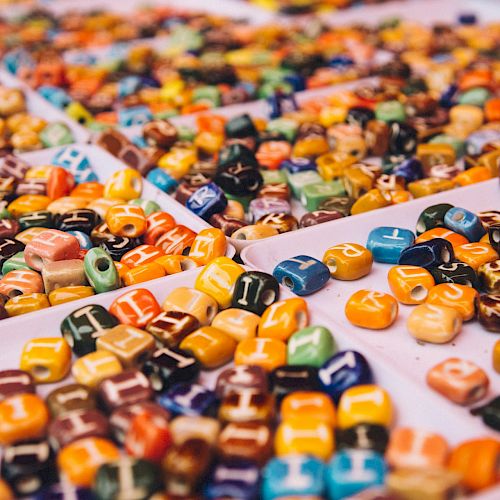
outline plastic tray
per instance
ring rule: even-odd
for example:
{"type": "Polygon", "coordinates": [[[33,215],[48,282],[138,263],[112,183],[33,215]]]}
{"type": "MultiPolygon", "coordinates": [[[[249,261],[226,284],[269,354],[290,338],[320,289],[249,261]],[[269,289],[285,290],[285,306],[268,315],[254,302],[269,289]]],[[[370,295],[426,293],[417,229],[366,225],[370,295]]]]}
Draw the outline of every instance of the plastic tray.
{"type": "MultiPolygon", "coordinates": [[[[500,393],[500,376],[492,369],[491,354],[494,343],[498,340],[498,336],[484,330],[477,322],[465,323],[463,330],[453,342],[444,345],[418,344],[406,330],[406,320],[413,307],[400,305],[398,319],[389,329],[380,331],[362,329],[354,326],[345,318],[344,309],[347,300],[355,291],[365,288],[391,293],[387,280],[387,273],[392,265],[374,263],[372,271],[368,276],[356,281],[330,280],[324,288],[307,298],[312,308],[321,310],[331,318],[335,333],[347,335],[361,344],[372,359],[377,359],[395,372],[417,384],[424,391],[426,387],[425,376],[431,367],[449,357],[461,357],[475,362],[488,373],[491,385],[487,398],[500,393]]],[[[500,186],[497,178],[480,184],[423,198],[400,206],[394,206],[361,215],[354,218],[341,219],[309,228],[297,233],[284,234],[246,248],[241,255],[244,263],[253,268],[270,273],[278,263],[288,258],[303,254],[321,259],[328,247],[345,242],[352,242],[366,245],[368,232],[376,226],[387,225],[414,230],[418,215],[426,207],[443,201],[475,211],[500,208],[500,186]]],[[[436,393],[438,400],[433,408],[437,412],[449,411],[460,415],[472,425],[477,425],[481,419],[469,415],[468,409],[455,405],[436,393]]]]}

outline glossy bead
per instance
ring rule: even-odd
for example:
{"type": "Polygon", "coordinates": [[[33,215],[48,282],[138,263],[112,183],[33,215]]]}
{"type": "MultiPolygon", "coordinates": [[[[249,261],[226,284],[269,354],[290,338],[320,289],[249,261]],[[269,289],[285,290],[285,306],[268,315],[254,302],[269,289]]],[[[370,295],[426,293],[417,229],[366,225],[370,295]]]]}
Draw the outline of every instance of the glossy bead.
{"type": "Polygon", "coordinates": [[[89,388],[79,384],[68,384],[70,385],[65,385],[51,391],[46,398],[46,403],[52,416],[54,417],[74,411],[78,410],[95,408],[95,399],[89,388]]]}
{"type": "Polygon", "coordinates": [[[30,194],[20,196],[9,204],[8,207],[9,212],[15,217],[18,217],[25,214],[38,211],[42,211],[46,209],[49,205],[51,201],[49,197],[44,195],[30,194]]]}
{"type": "Polygon", "coordinates": [[[444,306],[453,308],[461,314],[463,321],[467,321],[471,319],[475,316],[475,303],[479,293],[471,287],[463,285],[451,283],[442,283],[431,288],[426,301],[429,304],[444,306]]]}
{"type": "Polygon", "coordinates": [[[407,322],[407,327],[410,334],[415,338],[420,341],[440,344],[450,342],[460,331],[462,327],[462,316],[458,311],[450,307],[425,303],[418,306],[410,313],[407,322]]]}
{"type": "Polygon", "coordinates": [[[416,238],[415,243],[421,243],[429,241],[436,238],[441,238],[449,241],[454,248],[460,245],[465,244],[469,242],[465,237],[459,234],[445,228],[437,227],[426,231],[416,238]]]}
{"type": "Polygon", "coordinates": [[[214,392],[199,384],[179,383],[173,386],[165,392],[158,396],[157,401],[161,406],[175,414],[194,416],[201,415],[207,413],[215,401],[215,396],[214,392]]]}
{"type": "Polygon", "coordinates": [[[248,271],[239,275],[235,284],[232,300],[232,307],[244,309],[258,315],[262,315],[267,307],[276,301],[279,297],[279,286],[275,278],[269,274],[257,271],[248,271]]]}
{"type": "Polygon", "coordinates": [[[159,264],[155,262],[150,263],[141,265],[128,270],[122,275],[122,280],[125,286],[129,286],[164,277],[165,275],[165,271],[163,267],[159,264]]]}
{"type": "Polygon", "coordinates": [[[68,260],[49,262],[45,263],[42,270],[42,275],[45,293],[49,293],[58,288],[69,286],[85,286],[87,282],[84,270],[84,263],[79,259],[68,259],[68,260]]]}
{"type": "Polygon", "coordinates": [[[392,292],[398,301],[404,304],[420,304],[425,301],[430,291],[434,286],[434,279],[430,273],[424,268],[415,266],[393,266],[388,273],[388,281],[392,292]]]}
{"type": "Polygon", "coordinates": [[[376,329],[383,329],[388,327],[396,320],[398,313],[398,303],[391,295],[380,292],[369,290],[360,290],[352,295],[347,302],[345,308],[345,313],[348,320],[353,324],[361,328],[376,329]]]}
{"type": "Polygon", "coordinates": [[[160,307],[153,294],[148,289],[134,289],[123,294],[113,301],[109,308],[109,312],[115,316],[121,323],[139,328],[143,328],[156,316],[161,312],[160,307]]]}
{"type": "Polygon", "coordinates": [[[489,243],[473,242],[456,247],[455,254],[456,259],[465,263],[477,271],[480,266],[489,262],[495,261],[499,259],[499,255],[489,243]]]}
{"type": "Polygon", "coordinates": [[[22,370],[11,370],[9,369],[0,371],[0,402],[7,398],[18,394],[29,393],[34,393],[35,391],[34,381],[32,377],[29,373],[22,370]]]}
{"type": "Polygon", "coordinates": [[[291,225],[289,229],[289,220],[285,219],[283,215],[289,215],[291,212],[291,207],[289,201],[275,198],[259,198],[251,201],[249,205],[249,212],[254,223],[260,222],[260,224],[272,226],[280,232],[285,232],[291,229],[291,225]]]}
{"type": "Polygon", "coordinates": [[[298,229],[298,222],[296,218],[292,215],[284,213],[270,213],[260,218],[256,221],[256,225],[263,225],[270,226],[276,229],[280,235],[281,234],[298,229]]]}
{"type": "Polygon", "coordinates": [[[220,430],[220,423],[215,418],[199,416],[179,416],[170,422],[170,426],[174,444],[176,445],[180,445],[187,441],[194,439],[199,439],[213,447],[216,444],[220,430]]]}
{"type": "Polygon", "coordinates": [[[171,229],[176,225],[175,220],[171,215],[166,212],[159,211],[151,214],[147,217],[147,230],[144,236],[144,243],[150,245],[155,245],[157,241],[160,237],[171,229]]]}
{"type": "Polygon", "coordinates": [[[267,308],[261,318],[258,330],[258,337],[268,337],[286,341],[293,333],[307,326],[309,319],[307,304],[304,299],[298,298],[288,299],[276,302],[267,308]]]}
{"type": "Polygon", "coordinates": [[[489,294],[500,294],[500,260],[494,261],[483,264],[478,268],[477,272],[479,280],[484,291],[489,294]]]}
{"type": "Polygon", "coordinates": [[[411,246],[414,241],[414,236],[411,231],[403,229],[391,227],[379,227],[370,231],[367,242],[367,249],[372,253],[374,261],[380,262],[397,264],[404,250],[411,246]]]}
{"type": "Polygon", "coordinates": [[[175,347],[189,334],[199,327],[199,323],[196,317],[188,313],[177,311],[166,311],[160,313],[148,322],[145,329],[154,336],[157,341],[168,347],[175,347]]]}
{"type": "Polygon", "coordinates": [[[479,282],[475,271],[468,265],[462,262],[451,262],[447,264],[442,264],[436,267],[429,268],[429,271],[434,277],[436,284],[443,283],[453,283],[473,287],[477,289],[479,288],[479,282]]]}
{"type": "Polygon", "coordinates": [[[28,243],[24,251],[25,261],[33,269],[40,271],[45,263],[49,262],[72,259],[77,259],[80,251],[80,246],[77,239],[73,236],[67,233],[53,229],[49,229],[41,233],[28,243]]]}
{"type": "Polygon", "coordinates": [[[13,270],[4,275],[4,276],[0,281],[0,293],[8,297],[12,298],[18,295],[36,293],[44,293],[44,284],[39,274],[31,270],[13,270]]]}
{"type": "Polygon", "coordinates": [[[262,367],[255,365],[248,366],[244,365],[240,365],[226,369],[219,374],[216,384],[216,394],[220,399],[232,393],[240,391],[243,389],[254,389],[264,394],[267,393],[268,387],[268,382],[267,375],[262,367]]]}
{"type": "Polygon", "coordinates": [[[500,252],[500,223],[496,224],[492,224],[488,226],[488,229],[489,241],[493,248],[498,252],[500,252]]]}
{"type": "Polygon", "coordinates": [[[104,351],[97,351],[86,354],[74,362],[72,368],[72,374],[77,382],[91,388],[96,388],[102,380],[122,372],[122,367],[118,358],[110,352],[104,351]]]}
{"type": "Polygon", "coordinates": [[[119,459],[119,450],[108,440],[100,438],[91,437],[78,440],[64,447],[59,453],[57,461],[60,470],[64,473],[71,483],[80,486],[88,487],[92,485],[97,471],[101,465],[119,459]]]}
{"type": "Polygon", "coordinates": [[[196,236],[195,232],[183,225],[177,225],[159,237],[155,244],[159,248],[167,255],[178,255],[182,254],[190,248],[196,236]]]}
{"type": "Polygon", "coordinates": [[[500,332],[500,295],[495,295],[481,294],[477,301],[477,316],[480,323],[487,330],[495,332],[500,332]]]}
{"type": "Polygon", "coordinates": [[[86,208],[71,210],[59,215],[56,219],[56,228],[62,231],[80,231],[86,234],[90,234],[91,230],[100,222],[99,216],[92,210],[86,208]]]}
{"type": "Polygon", "coordinates": [[[231,308],[220,312],[215,317],[212,323],[212,326],[224,332],[238,342],[248,338],[252,338],[256,336],[258,326],[260,322],[260,317],[249,311],[242,309],[231,308]]]}
{"type": "Polygon", "coordinates": [[[225,236],[221,230],[216,228],[214,228],[201,230],[193,241],[189,252],[189,256],[201,264],[205,265],[212,261],[214,258],[223,256],[226,251],[227,245],[225,236]]]}
{"type": "Polygon", "coordinates": [[[105,221],[111,233],[116,236],[128,237],[133,238],[141,236],[147,231],[147,222],[145,213],[141,207],[130,205],[119,204],[111,207],[107,212],[105,221]]]}
{"type": "Polygon", "coordinates": [[[428,207],[421,212],[418,218],[416,228],[416,234],[419,235],[429,230],[439,227],[444,227],[445,225],[444,218],[446,214],[453,206],[446,203],[434,205],[428,207]]]}
{"type": "Polygon", "coordinates": [[[104,193],[103,192],[105,198],[120,198],[128,201],[140,197],[142,190],[142,177],[137,171],[130,168],[127,168],[113,173],[105,184],[104,193]]]}
{"type": "Polygon", "coordinates": [[[266,225],[260,225],[249,225],[240,228],[234,231],[230,236],[235,239],[242,240],[257,240],[280,234],[276,228],[266,225]]]}
{"type": "Polygon", "coordinates": [[[337,428],[336,437],[337,449],[351,449],[372,450],[382,454],[385,454],[389,439],[389,434],[388,430],[385,426],[376,424],[361,423],[341,430],[337,428]]]}
{"type": "Polygon", "coordinates": [[[47,407],[43,400],[34,394],[18,394],[7,398],[0,403],[0,443],[5,446],[25,440],[42,438],[45,433],[49,419],[49,415],[47,407]]]}
{"type": "Polygon", "coordinates": [[[386,391],[377,385],[360,385],[346,389],[340,398],[337,410],[338,428],[343,429],[362,423],[366,423],[382,425],[388,427],[391,423],[393,414],[392,403],[390,397],[386,391]]]}
{"type": "Polygon", "coordinates": [[[423,243],[419,243],[405,249],[401,254],[398,263],[402,265],[413,265],[427,268],[436,267],[442,264],[447,264],[453,261],[454,255],[454,251],[452,245],[448,241],[441,238],[436,238],[423,243]]]}
{"type": "Polygon", "coordinates": [[[335,408],[330,398],[325,393],[310,391],[297,391],[289,394],[283,399],[280,411],[281,419],[284,421],[303,418],[320,420],[331,426],[335,424],[336,417],[335,414],[335,408]]]}
{"type": "Polygon", "coordinates": [[[268,372],[272,371],[273,369],[286,363],[286,344],[282,341],[275,338],[253,338],[247,339],[240,342],[237,347],[234,356],[235,365],[255,365],[261,367],[268,372]]]}
{"type": "Polygon", "coordinates": [[[196,380],[199,374],[200,369],[200,365],[196,358],[191,354],[178,348],[162,348],[154,351],[150,359],[145,362],[142,367],[142,371],[148,378],[153,389],[157,392],[161,392],[177,383],[184,382],[190,382],[196,380]]]}
{"type": "Polygon", "coordinates": [[[33,293],[31,294],[26,294],[14,297],[6,302],[4,306],[9,317],[25,314],[38,311],[42,309],[51,307],[46,294],[38,293],[33,293]]]}
{"type": "Polygon", "coordinates": [[[274,369],[269,376],[272,392],[279,400],[288,394],[297,390],[314,391],[319,388],[318,371],[315,367],[307,366],[294,366],[284,365],[274,369]]]}
{"type": "Polygon", "coordinates": [[[170,293],[163,302],[162,307],[163,311],[178,311],[188,313],[196,317],[201,326],[205,326],[210,324],[218,311],[218,305],[215,299],[203,291],[198,290],[185,287],[179,287],[170,293]]]}
{"type": "Polygon", "coordinates": [[[201,187],[190,196],[186,203],[186,207],[194,213],[205,220],[208,220],[214,214],[222,212],[227,207],[227,200],[222,190],[214,183],[210,183],[205,186],[201,187]]]}
{"type": "Polygon", "coordinates": [[[156,247],[152,245],[139,245],[125,253],[119,260],[130,268],[132,268],[153,262],[157,259],[164,255],[164,253],[161,249],[156,247]]]}
{"type": "Polygon", "coordinates": [[[302,329],[293,334],[289,339],[287,350],[287,361],[289,365],[302,365],[311,366],[319,368],[336,353],[336,344],[331,332],[327,328],[320,326],[311,326],[302,329]]]}
{"type": "Polygon", "coordinates": [[[201,272],[198,276],[195,283],[195,288],[200,291],[210,296],[218,303],[219,307],[223,309],[227,308],[231,305],[232,295],[237,279],[244,271],[244,268],[227,257],[218,257],[210,262],[201,272]]]}
{"type": "Polygon", "coordinates": [[[371,252],[361,245],[353,243],[343,243],[329,248],[323,256],[323,263],[328,267],[331,277],[336,279],[349,281],[358,279],[367,275],[371,271],[373,260],[371,252]]]}
{"type": "Polygon", "coordinates": [[[246,460],[233,460],[229,461],[222,461],[217,464],[205,489],[205,494],[208,500],[214,500],[225,497],[248,498],[254,498],[259,496],[259,468],[254,462],[246,460]]]}
{"type": "Polygon", "coordinates": [[[71,357],[71,350],[68,344],[64,339],[58,338],[36,338],[29,341],[25,344],[21,355],[20,366],[21,369],[31,374],[37,383],[47,383],[59,381],[65,377],[70,369],[71,357]]]}
{"type": "Polygon", "coordinates": [[[478,216],[466,209],[454,207],[447,211],[444,218],[444,223],[447,228],[464,236],[471,242],[478,241],[485,233],[485,231],[478,216]]]}

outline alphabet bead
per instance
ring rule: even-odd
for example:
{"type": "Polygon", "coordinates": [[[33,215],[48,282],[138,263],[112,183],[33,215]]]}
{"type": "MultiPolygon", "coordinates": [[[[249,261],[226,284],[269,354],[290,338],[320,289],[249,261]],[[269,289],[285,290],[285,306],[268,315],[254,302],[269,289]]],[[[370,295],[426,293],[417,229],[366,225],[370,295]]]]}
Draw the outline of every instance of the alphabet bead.
{"type": "Polygon", "coordinates": [[[385,454],[389,439],[389,432],[387,428],[381,425],[375,424],[365,424],[361,423],[341,430],[336,430],[337,449],[351,449],[372,450],[382,454],[385,454]]]}
{"type": "Polygon", "coordinates": [[[201,326],[206,326],[210,324],[218,311],[218,305],[214,298],[202,291],[185,287],[179,287],[170,293],[163,302],[162,307],[163,311],[178,311],[188,313],[196,317],[201,326]]]}
{"type": "Polygon", "coordinates": [[[388,327],[396,320],[398,313],[398,303],[391,295],[380,292],[368,290],[360,290],[352,295],[347,302],[345,308],[345,313],[348,320],[353,324],[361,328],[376,329],[383,329],[388,327]]]}
{"type": "Polygon", "coordinates": [[[343,243],[329,248],[325,253],[322,260],[324,264],[328,267],[331,277],[336,279],[349,281],[359,279],[367,275],[371,271],[373,260],[371,252],[361,245],[353,243],[343,243]]]}
{"type": "Polygon", "coordinates": [[[307,304],[304,299],[298,298],[286,299],[275,303],[267,308],[261,318],[258,330],[258,337],[264,337],[273,338],[285,341],[295,332],[307,326],[309,319],[307,304]]]}
{"type": "Polygon", "coordinates": [[[212,322],[212,326],[224,332],[238,342],[248,338],[252,338],[256,336],[259,323],[260,323],[260,317],[253,313],[244,309],[229,308],[218,313],[214,318],[212,322]]]}
{"type": "Polygon", "coordinates": [[[106,215],[105,221],[111,233],[116,236],[135,238],[143,235],[147,229],[147,222],[145,213],[141,207],[132,205],[119,204],[110,207],[106,215]]]}
{"type": "Polygon", "coordinates": [[[434,286],[434,279],[430,273],[424,268],[415,266],[401,266],[393,266],[388,273],[388,281],[392,292],[398,301],[404,304],[422,304],[426,299],[430,291],[434,286]]]}
{"type": "Polygon", "coordinates": [[[478,268],[477,272],[479,280],[484,291],[489,294],[500,294],[500,260],[493,261],[483,264],[478,268]]]}
{"type": "Polygon", "coordinates": [[[77,382],[91,388],[96,388],[102,380],[122,372],[122,367],[120,361],[113,353],[105,351],[97,351],[86,354],[74,362],[72,368],[72,374],[77,382]]]}
{"type": "Polygon", "coordinates": [[[45,400],[52,416],[54,417],[74,411],[84,409],[91,409],[95,408],[95,398],[89,389],[83,385],[75,384],[68,384],[60,387],[50,392],[45,400]]]}
{"type": "Polygon", "coordinates": [[[454,248],[460,245],[464,244],[469,243],[469,240],[460,234],[454,232],[448,229],[440,227],[437,227],[426,231],[416,238],[415,243],[422,243],[431,240],[435,238],[440,238],[445,239],[451,243],[454,248]]]}
{"type": "Polygon", "coordinates": [[[500,295],[494,295],[482,294],[477,301],[477,316],[480,323],[487,330],[495,332],[500,332],[500,295]]]}
{"type": "MultiPolygon", "coordinates": [[[[45,293],[49,293],[59,288],[70,286],[85,286],[87,282],[84,270],[84,263],[79,259],[68,259],[66,260],[45,263],[42,270],[42,275],[45,293]]],[[[40,292],[43,290],[38,290],[36,291],[40,292]]]]}
{"type": "MultiPolygon", "coordinates": [[[[168,347],[175,347],[189,334],[196,330],[200,326],[197,318],[188,313],[177,311],[164,311],[155,316],[146,326],[146,330],[153,335],[158,342],[168,347]]],[[[214,324],[213,326],[218,326],[214,324]]]]}
{"type": "Polygon", "coordinates": [[[450,307],[425,303],[418,306],[410,313],[407,322],[407,327],[410,334],[415,338],[420,341],[440,344],[450,342],[460,331],[462,327],[462,316],[458,311],[450,307]]]}
{"type": "Polygon", "coordinates": [[[329,397],[325,394],[321,392],[307,391],[297,391],[286,395],[282,402],[280,412],[282,421],[304,418],[310,418],[320,420],[331,426],[334,426],[336,418],[334,405],[329,397]]]}
{"type": "Polygon", "coordinates": [[[30,294],[26,294],[14,297],[6,302],[4,307],[9,317],[25,314],[32,312],[38,311],[45,308],[50,307],[50,304],[46,294],[38,293],[34,293],[30,294]]]}
{"type": "Polygon", "coordinates": [[[478,292],[471,287],[463,285],[451,283],[442,283],[431,288],[427,297],[426,302],[430,304],[439,305],[453,308],[461,314],[463,321],[467,321],[471,319],[475,316],[475,303],[478,297],[478,292]]]}
{"type": "Polygon", "coordinates": [[[447,264],[442,264],[436,267],[432,267],[428,269],[434,278],[436,283],[436,284],[445,283],[454,283],[479,289],[479,282],[475,271],[468,265],[462,262],[451,262],[447,264]]]}
{"type": "Polygon", "coordinates": [[[239,365],[223,370],[218,376],[215,389],[217,397],[221,398],[233,392],[236,392],[242,389],[255,389],[263,393],[267,393],[268,389],[268,380],[267,375],[262,367],[255,365],[239,365]]]}
{"type": "Polygon", "coordinates": [[[276,278],[266,273],[257,271],[248,271],[239,275],[236,281],[233,293],[232,302],[232,307],[243,309],[261,316],[267,307],[278,300],[279,296],[279,286],[276,278]]]}
{"type": "Polygon", "coordinates": [[[234,357],[235,365],[255,365],[260,367],[269,372],[275,368],[286,363],[286,344],[282,341],[275,338],[261,338],[256,338],[246,339],[242,341],[237,345],[234,357]]]}
{"type": "Polygon", "coordinates": [[[35,388],[33,378],[29,373],[22,370],[2,370],[0,373],[0,402],[7,398],[18,394],[29,393],[35,393],[35,388]]]}
{"type": "Polygon", "coordinates": [[[215,401],[215,396],[214,392],[198,384],[178,383],[162,394],[158,398],[158,403],[163,407],[174,414],[178,415],[197,416],[207,413],[215,401]]]}
{"type": "Polygon", "coordinates": [[[427,268],[436,267],[442,264],[446,264],[451,263],[454,259],[455,254],[451,243],[444,239],[440,238],[436,238],[426,242],[416,244],[404,250],[400,255],[398,263],[401,265],[413,265],[427,268]]]}
{"type": "Polygon", "coordinates": [[[489,243],[473,242],[456,247],[455,254],[456,259],[465,263],[471,267],[476,271],[482,265],[499,259],[499,255],[489,243]]]}
{"type": "Polygon", "coordinates": [[[447,203],[443,203],[441,204],[433,205],[428,207],[422,211],[418,218],[416,227],[416,231],[417,237],[424,233],[435,228],[440,228],[445,226],[444,218],[446,214],[453,206],[447,203]]]}
{"type": "Polygon", "coordinates": [[[415,237],[411,231],[403,229],[391,227],[380,227],[372,230],[369,234],[366,247],[372,253],[374,261],[379,262],[397,264],[404,250],[413,244],[415,237]]]}
{"type": "Polygon", "coordinates": [[[159,305],[152,293],[146,289],[134,289],[123,294],[113,301],[109,309],[110,313],[114,315],[121,323],[139,328],[144,328],[153,318],[159,314],[161,310],[159,305]]]}
{"type": "Polygon", "coordinates": [[[478,216],[465,209],[455,207],[450,209],[445,213],[444,222],[445,226],[451,230],[464,236],[471,242],[479,241],[481,237],[485,234],[485,230],[478,216]]]}
{"type": "Polygon", "coordinates": [[[319,368],[329,359],[334,355],[337,349],[332,334],[327,328],[320,326],[311,326],[300,330],[293,334],[289,339],[287,350],[287,361],[289,365],[300,365],[311,366],[319,368]]]}

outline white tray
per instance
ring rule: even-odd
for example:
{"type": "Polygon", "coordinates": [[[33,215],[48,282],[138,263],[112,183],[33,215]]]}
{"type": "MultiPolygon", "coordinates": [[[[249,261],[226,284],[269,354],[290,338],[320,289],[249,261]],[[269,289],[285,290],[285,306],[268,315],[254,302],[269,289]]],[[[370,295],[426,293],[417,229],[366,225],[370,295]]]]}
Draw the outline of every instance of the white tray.
{"type": "MultiPolygon", "coordinates": [[[[499,337],[483,329],[477,322],[464,323],[463,330],[452,343],[443,345],[419,344],[406,330],[406,320],[413,307],[400,305],[398,319],[389,329],[380,331],[362,329],[354,326],[345,318],[344,307],[349,297],[357,290],[364,288],[391,293],[387,280],[387,273],[392,265],[374,263],[372,272],[362,279],[350,282],[331,279],[323,289],[307,298],[311,307],[322,311],[331,318],[334,332],[347,336],[362,345],[370,360],[377,359],[402,377],[410,380],[422,390],[431,393],[426,385],[425,378],[427,371],[437,363],[449,357],[457,356],[473,361],[487,372],[491,383],[489,392],[485,400],[500,393],[500,376],[492,369],[492,347],[499,337]]],[[[446,202],[475,211],[500,208],[500,186],[497,178],[483,183],[419,199],[409,203],[359,215],[354,218],[341,219],[295,232],[280,235],[249,247],[242,252],[241,256],[246,265],[272,274],[274,267],[280,262],[288,258],[303,254],[322,259],[324,252],[331,246],[345,242],[352,242],[366,245],[368,234],[375,226],[387,225],[414,230],[418,216],[425,207],[442,202],[446,202]]],[[[438,418],[437,412],[445,422],[443,411],[458,414],[472,426],[482,425],[479,418],[470,416],[468,409],[456,405],[433,392],[436,397],[436,404],[422,409],[438,418]]]]}

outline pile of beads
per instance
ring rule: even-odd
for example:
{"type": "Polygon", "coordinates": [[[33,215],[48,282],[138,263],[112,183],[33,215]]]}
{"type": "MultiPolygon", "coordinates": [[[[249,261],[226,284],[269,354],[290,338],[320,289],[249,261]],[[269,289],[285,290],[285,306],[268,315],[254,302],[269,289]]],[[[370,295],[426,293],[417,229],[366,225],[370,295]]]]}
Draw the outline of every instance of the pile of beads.
{"type": "Polygon", "coordinates": [[[494,438],[475,439],[451,447],[443,436],[424,429],[394,426],[394,404],[388,392],[376,383],[368,360],[356,350],[338,351],[330,331],[325,326],[309,325],[309,311],[303,298],[279,299],[278,281],[266,273],[246,270],[226,257],[219,257],[206,266],[196,279],[194,288],[181,287],[170,292],[161,305],[147,289],[135,289],[114,300],[108,310],[98,305],[85,306],[68,315],[61,324],[62,337],[35,338],[24,344],[19,369],[0,371],[0,443],[4,448],[0,489],[4,499],[35,494],[44,499],[73,494],[80,498],[157,498],[274,500],[293,496],[339,500],[371,488],[393,498],[458,498],[463,490],[476,492],[495,484],[500,443],[494,438]],[[234,358],[235,365],[218,371],[213,389],[201,384],[207,370],[225,366],[234,358]],[[74,381],[52,389],[44,400],[37,393],[43,384],[63,381],[71,371],[74,381]]]}
{"type": "Polygon", "coordinates": [[[11,88],[0,85],[0,150],[22,152],[32,151],[44,148],[74,143],[74,138],[69,126],[61,122],[49,122],[28,109],[26,98],[22,90],[15,88],[11,88]]]}
{"type": "Polygon", "coordinates": [[[162,277],[204,265],[214,258],[225,254],[227,245],[225,235],[217,228],[204,229],[198,233],[178,222],[155,201],[140,198],[144,184],[141,177],[135,170],[126,169],[115,172],[104,184],[99,183],[86,155],[75,147],[67,147],[57,152],[49,166],[33,167],[20,158],[13,155],[5,156],[0,167],[0,181],[4,188],[2,194],[4,199],[0,222],[0,260],[1,272],[0,287],[1,301],[0,316],[4,318],[34,311],[73,300],[162,277]]]}

